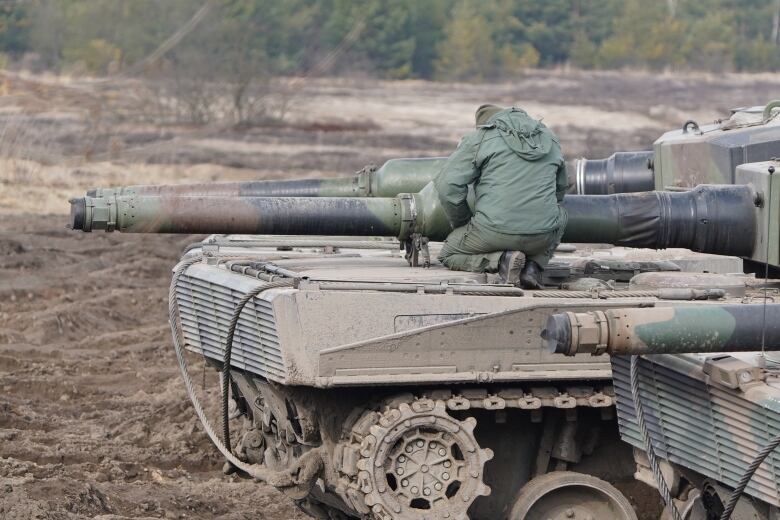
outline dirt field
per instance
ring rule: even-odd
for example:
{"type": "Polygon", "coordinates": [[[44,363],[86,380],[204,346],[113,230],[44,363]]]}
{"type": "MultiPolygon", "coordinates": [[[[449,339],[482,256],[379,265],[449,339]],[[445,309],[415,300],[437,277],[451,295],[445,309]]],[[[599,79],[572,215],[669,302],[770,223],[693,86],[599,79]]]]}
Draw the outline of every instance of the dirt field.
{"type": "MultiPolygon", "coordinates": [[[[661,132],[692,118],[704,123],[724,115],[729,107],[764,103],[780,90],[780,78],[766,76],[684,77],[610,73],[598,74],[537,72],[515,82],[496,85],[436,84],[423,82],[315,81],[297,89],[282,123],[240,131],[215,127],[153,126],[105,104],[88,91],[46,80],[5,79],[0,100],[0,518],[259,518],[279,520],[303,518],[290,501],[272,489],[221,475],[222,460],[203,434],[181,384],[169,339],[166,298],[171,269],[184,246],[198,237],[138,236],[99,233],[79,234],[65,230],[67,199],[97,185],[345,175],[371,162],[379,164],[392,157],[448,154],[471,124],[475,107],[483,102],[514,103],[543,118],[560,135],[567,155],[605,156],[618,149],[646,149],[661,132]]],[[[215,375],[193,360],[193,368],[210,397],[216,396],[215,375]]]]}

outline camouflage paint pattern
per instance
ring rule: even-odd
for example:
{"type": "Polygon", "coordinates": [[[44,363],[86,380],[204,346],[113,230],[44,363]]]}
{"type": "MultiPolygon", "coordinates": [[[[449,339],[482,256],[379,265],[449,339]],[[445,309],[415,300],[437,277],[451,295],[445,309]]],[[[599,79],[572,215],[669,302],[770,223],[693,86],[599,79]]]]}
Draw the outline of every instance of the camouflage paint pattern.
{"type": "Polygon", "coordinates": [[[689,188],[702,184],[735,184],[735,168],[740,164],[767,160],[780,155],[780,111],[771,109],[767,115],[764,106],[736,111],[729,119],[700,127],[690,120],[682,129],[664,133],[654,144],[655,190],[661,190],[676,186],[689,188]]]}
{"type": "Polygon", "coordinates": [[[551,317],[543,334],[550,350],[568,355],[580,353],[624,355],[705,353],[751,351],[761,351],[763,346],[766,351],[780,351],[780,304],[748,304],[736,305],[705,304],[639,308],[614,309],[584,313],[572,313],[558,314],[551,317]]]}
{"type": "MultiPolygon", "coordinates": [[[[146,196],[118,196],[75,199],[71,201],[71,225],[72,229],[154,233],[179,233],[345,235],[372,235],[395,236],[404,241],[416,232],[435,241],[444,240],[451,230],[434,187],[431,182],[421,192],[392,198],[333,198],[146,196]]],[[[608,243],[623,246],[656,248],[681,247],[703,252],[741,256],[750,255],[755,245],[755,228],[754,193],[749,186],[702,186],[689,192],[656,192],[591,196],[566,196],[562,204],[569,216],[563,240],[570,242],[608,243]]]]}
{"type": "MultiPolygon", "coordinates": [[[[607,309],[582,313],[578,312],[561,313],[550,316],[543,336],[551,350],[568,355],[587,353],[611,355],[621,438],[641,450],[646,449],[637,423],[631,390],[629,360],[625,355],[651,355],[640,359],[639,393],[654,448],[660,457],[733,488],[758,451],[780,432],[780,376],[774,371],[762,368],[753,355],[738,354],[742,351],[760,351],[763,337],[766,351],[780,351],[780,304],[731,304],[680,305],[664,307],[607,309]]],[[[759,468],[747,487],[747,493],[770,504],[780,507],[780,453],[774,452],[759,468]]]]}
{"type": "MultiPolygon", "coordinates": [[[[639,368],[639,397],[642,401],[645,418],[657,455],[673,463],[710,478],[729,488],[734,488],[745,470],[761,448],[780,432],[780,378],[772,371],[760,368],[740,355],[662,355],[641,358],[639,368]]],[[[614,356],[612,360],[620,433],[623,440],[641,450],[646,449],[637,424],[630,386],[628,357],[614,356]]],[[[774,450],[759,468],[746,488],[746,493],[775,506],[780,506],[780,451],[774,450]]]]}
{"type": "Polygon", "coordinates": [[[431,158],[407,158],[391,159],[378,169],[374,167],[366,167],[351,177],[324,179],[266,180],[168,185],[142,185],[111,188],[98,188],[89,190],[86,195],[90,197],[131,196],[148,195],[155,196],[212,196],[237,197],[394,197],[401,193],[416,193],[428,184],[438,173],[447,159],[443,157],[431,158]]]}
{"type": "Polygon", "coordinates": [[[701,184],[736,184],[741,182],[735,177],[735,168],[741,164],[769,160],[780,155],[780,102],[775,101],[763,107],[755,107],[736,110],[728,119],[699,127],[694,121],[688,121],[681,129],[667,132],[657,139],[652,152],[617,152],[607,159],[596,160],[578,159],[572,168],[573,176],[570,182],[576,194],[607,194],[694,187],[701,184]]]}
{"type": "MultiPolygon", "coordinates": [[[[323,198],[182,196],[170,197],[148,196],[115,196],[110,198],[80,199],[71,207],[78,207],[80,201],[85,200],[85,214],[93,216],[85,221],[84,231],[101,229],[131,233],[207,233],[328,235],[393,236],[401,227],[401,213],[398,199],[360,198],[323,198]]],[[[71,226],[77,228],[78,217],[72,214],[71,226]]]]}

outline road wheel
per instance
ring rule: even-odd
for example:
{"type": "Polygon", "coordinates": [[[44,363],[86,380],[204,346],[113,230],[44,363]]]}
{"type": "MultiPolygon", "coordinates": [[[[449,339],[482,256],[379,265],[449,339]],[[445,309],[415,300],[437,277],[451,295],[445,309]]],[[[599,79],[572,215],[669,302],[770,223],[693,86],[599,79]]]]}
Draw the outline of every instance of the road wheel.
{"type": "Polygon", "coordinates": [[[521,489],[512,508],[510,516],[510,520],[637,520],[636,513],[627,498],[611,484],[593,476],[572,472],[552,472],[533,479],[521,489]]]}

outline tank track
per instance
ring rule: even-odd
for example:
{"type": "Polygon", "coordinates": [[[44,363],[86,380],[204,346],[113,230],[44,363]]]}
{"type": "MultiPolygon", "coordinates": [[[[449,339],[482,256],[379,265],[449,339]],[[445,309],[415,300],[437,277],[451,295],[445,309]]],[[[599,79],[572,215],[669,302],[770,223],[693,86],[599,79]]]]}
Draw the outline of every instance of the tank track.
{"type": "Polygon", "coordinates": [[[461,389],[457,392],[447,389],[431,390],[420,396],[404,394],[387,399],[379,410],[356,410],[357,419],[336,448],[335,464],[342,479],[336,491],[360,514],[379,520],[466,520],[469,507],[476,498],[490,493],[490,489],[482,480],[484,464],[494,456],[491,450],[481,448],[472,433],[478,421],[473,417],[457,420],[448,413],[472,410],[500,411],[507,409],[527,410],[532,413],[547,408],[570,410],[580,407],[610,409],[614,403],[614,392],[610,384],[598,389],[589,386],[512,388],[494,391],[484,388],[461,389]],[[451,471],[457,466],[458,473],[451,471]]]}
{"type": "Polygon", "coordinates": [[[311,392],[264,384],[239,384],[252,412],[254,425],[238,445],[243,457],[277,468],[295,468],[304,454],[315,448],[329,454],[322,473],[310,480],[282,489],[287,495],[299,501],[306,511],[318,518],[348,518],[339,509],[377,520],[467,520],[470,505],[479,497],[489,495],[492,491],[484,479],[485,464],[493,458],[492,449],[482,446],[473,431],[486,417],[505,418],[508,410],[526,411],[528,423],[547,423],[545,409],[559,410],[568,421],[577,421],[577,409],[601,410],[600,420],[612,420],[614,416],[614,389],[608,381],[603,386],[575,385],[511,387],[506,388],[486,387],[434,388],[412,393],[391,394],[377,400],[362,401],[359,391],[351,390],[343,401],[315,390],[311,392]],[[292,418],[305,427],[289,425],[292,418]],[[302,407],[300,398],[311,404],[302,407]]]}
{"type": "Polygon", "coordinates": [[[363,415],[351,432],[352,449],[359,452],[359,458],[350,468],[351,476],[348,491],[352,504],[362,513],[372,513],[375,518],[382,520],[401,518],[415,519],[419,518],[465,520],[468,508],[476,497],[489,494],[490,490],[482,480],[484,464],[494,456],[490,449],[480,449],[473,432],[477,422],[472,416],[460,421],[449,415],[444,401],[422,398],[389,406],[382,413],[370,412],[363,415]]]}
{"type": "Polygon", "coordinates": [[[496,392],[483,388],[461,389],[458,393],[448,389],[440,390],[435,390],[427,394],[433,399],[446,401],[447,410],[456,411],[474,409],[497,410],[512,408],[527,410],[536,410],[546,407],[569,409],[578,407],[605,408],[614,405],[614,388],[610,385],[597,389],[591,386],[571,386],[560,389],[553,386],[523,388],[509,388],[500,390],[496,392]]]}

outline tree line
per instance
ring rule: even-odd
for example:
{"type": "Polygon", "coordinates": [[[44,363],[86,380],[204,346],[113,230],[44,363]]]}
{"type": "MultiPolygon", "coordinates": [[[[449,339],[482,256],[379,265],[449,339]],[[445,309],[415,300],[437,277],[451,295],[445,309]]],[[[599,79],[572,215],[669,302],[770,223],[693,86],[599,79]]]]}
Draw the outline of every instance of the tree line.
{"type": "Polygon", "coordinates": [[[475,0],[6,0],[0,4],[0,53],[7,64],[25,59],[33,68],[101,74],[115,73],[143,59],[207,3],[211,9],[207,16],[155,65],[159,67],[185,66],[202,73],[199,62],[217,74],[245,68],[248,74],[299,74],[309,72],[359,24],[359,33],[334,61],[328,73],[337,74],[360,72],[387,78],[414,78],[475,81],[511,76],[525,68],[569,65],[585,69],[643,68],[652,70],[769,71],[780,70],[780,0],[475,0]]]}
{"type": "Polygon", "coordinates": [[[21,63],[32,69],[114,75],[144,60],[208,3],[209,13],[172,48],[145,70],[176,70],[180,74],[241,77],[312,74],[366,74],[386,78],[482,81],[518,75],[524,68],[570,66],[586,69],[636,68],[653,70],[780,71],[780,0],[288,0],[6,0],[0,4],[0,57],[8,65],[21,63]]]}

